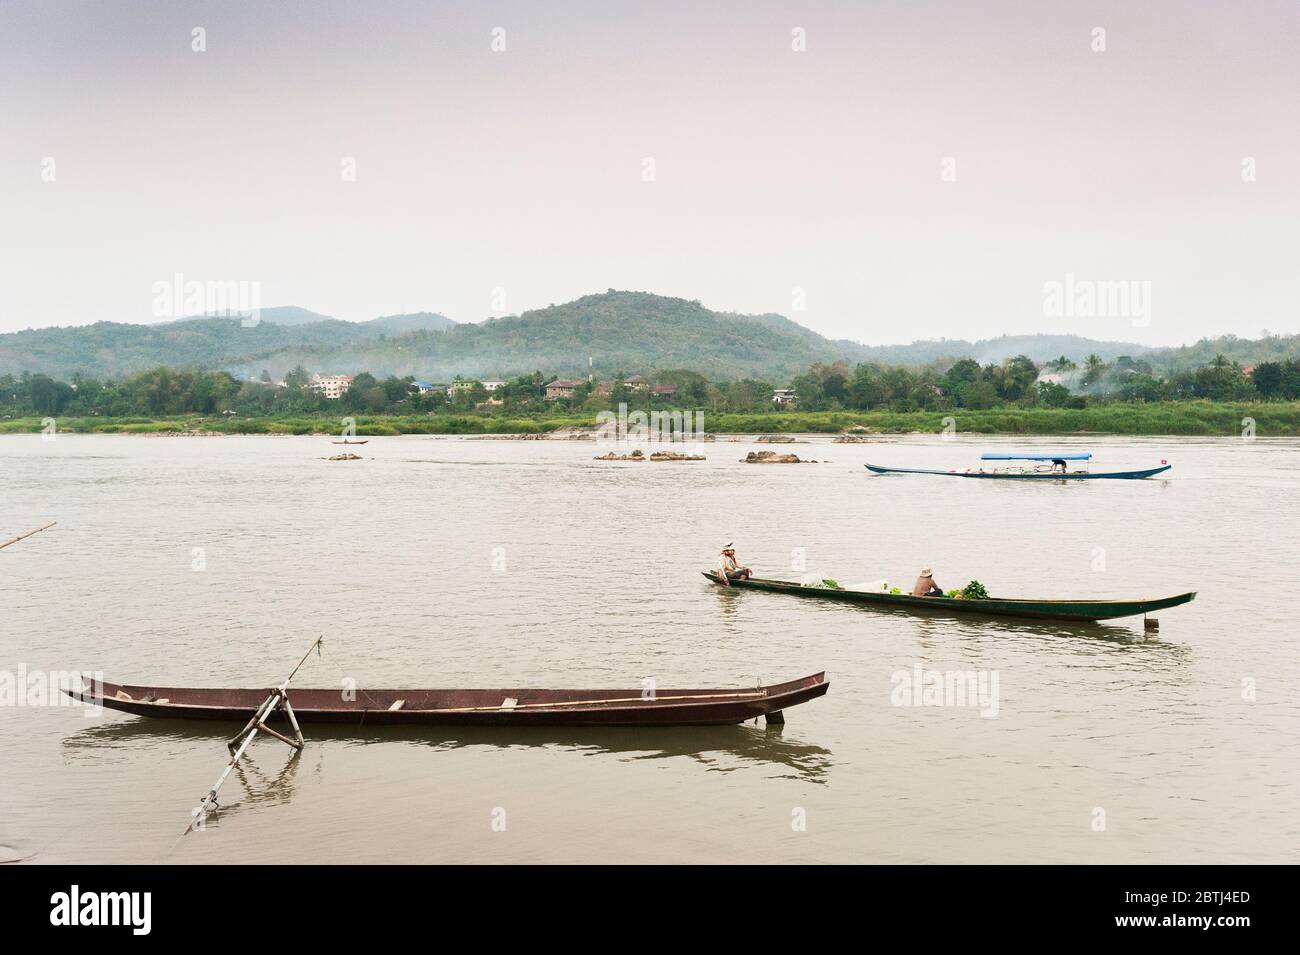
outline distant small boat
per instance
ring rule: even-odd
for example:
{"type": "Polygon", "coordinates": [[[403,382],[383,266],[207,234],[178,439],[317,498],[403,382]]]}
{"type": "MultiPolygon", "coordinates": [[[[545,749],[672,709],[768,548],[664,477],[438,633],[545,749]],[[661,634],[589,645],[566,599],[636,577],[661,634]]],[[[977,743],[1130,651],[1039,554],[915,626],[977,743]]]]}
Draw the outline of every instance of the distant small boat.
{"type": "Polygon", "coordinates": [[[867,470],[877,474],[920,474],[969,478],[1023,479],[1037,480],[1145,479],[1169,470],[1173,466],[1162,460],[1160,466],[1146,469],[1108,472],[1089,472],[1088,463],[1092,457],[1092,453],[1056,454],[982,454],[981,461],[1010,461],[1033,462],[1032,467],[951,470],[894,468],[866,463],[867,470]],[[1073,470],[1069,469],[1069,462],[1082,462],[1082,466],[1073,470]]]}
{"type": "Polygon", "coordinates": [[[340,441],[334,441],[331,443],[338,445],[363,445],[368,443],[368,439],[358,440],[354,441],[345,439],[340,441]]]}
{"type": "MultiPolygon", "coordinates": [[[[922,610],[954,613],[1076,621],[1098,621],[1145,614],[1187,603],[1196,597],[1195,591],[1163,598],[1116,601],[1003,599],[962,599],[943,597],[915,597],[910,594],[893,594],[880,591],[860,591],[822,587],[805,587],[797,583],[770,579],[751,578],[747,580],[731,580],[730,587],[754,589],[806,597],[883,606],[910,611],[922,610]]],[[[721,587],[722,583],[717,571],[705,571],[703,575],[721,587]]]]}
{"type": "MultiPolygon", "coordinates": [[[[337,689],[294,689],[287,691],[298,721],[366,725],[653,726],[695,726],[737,724],[763,715],[769,722],[783,722],[780,711],[826,694],[829,685],[823,672],[781,684],[733,689],[560,689],[359,689],[348,699],[337,689]]],[[[267,698],[266,689],[236,689],[157,687],[86,682],[80,690],[64,689],[74,699],[141,716],[177,719],[247,721],[267,698]]]]}

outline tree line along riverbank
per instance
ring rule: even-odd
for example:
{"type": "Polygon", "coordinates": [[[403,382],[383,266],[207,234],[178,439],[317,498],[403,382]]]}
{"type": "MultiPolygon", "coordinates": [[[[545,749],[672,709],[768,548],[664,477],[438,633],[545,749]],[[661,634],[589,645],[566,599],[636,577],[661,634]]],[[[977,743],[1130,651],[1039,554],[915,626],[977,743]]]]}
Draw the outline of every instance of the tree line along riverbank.
{"type": "MultiPolygon", "coordinates": [[[[701,409],[705,431],[713,433],[758,434],[771,433],[839,433],[856,430],[870,434],[940,433],[949,432],[999,435],[1138,435],[1300,437],[1300,402],[1220,402],[1208,401],[1113,402],[1080,409],[1042,408],[894,412],[888,411],[799,411],[755,413],[714,413],[701,409]]],[[[19,417],[0,420],[0,434],[55,432],[145,434],[255,434],[284,435],[339,434],[344,428],[344,416],[171,415],[155,417],[19,417]]],[[[544,435],[566,428],[591,428],[598,422],[592,413],[523,417],[473,413],[428,415],[361,414],[350,416],[358,436],[511,434],[544,435]]]]}

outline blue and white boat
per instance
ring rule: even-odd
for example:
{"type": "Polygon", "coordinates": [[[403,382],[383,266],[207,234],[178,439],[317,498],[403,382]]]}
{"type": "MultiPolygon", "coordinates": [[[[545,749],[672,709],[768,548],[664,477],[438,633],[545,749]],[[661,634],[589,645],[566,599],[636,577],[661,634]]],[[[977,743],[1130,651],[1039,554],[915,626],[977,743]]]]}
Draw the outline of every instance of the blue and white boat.
{"type": "Polygon", "coordinates": [[[1008,464],[1004,466],[992,465],[976,469],[950,470],[895,468],[866,464],[867,469],[876,474],[919,474],[973,478],[1021,479],[1039,480],[1122,479],[1144,479],[1168,471],[1172,466],[1162,459],[1158,467],[1126,471],[1091,472],[1088,465],[1094,455],[1086,453],[1020,454],[988,453],[981,455],[981,462],[1023,462],[1018,466],[1008,464]]]}

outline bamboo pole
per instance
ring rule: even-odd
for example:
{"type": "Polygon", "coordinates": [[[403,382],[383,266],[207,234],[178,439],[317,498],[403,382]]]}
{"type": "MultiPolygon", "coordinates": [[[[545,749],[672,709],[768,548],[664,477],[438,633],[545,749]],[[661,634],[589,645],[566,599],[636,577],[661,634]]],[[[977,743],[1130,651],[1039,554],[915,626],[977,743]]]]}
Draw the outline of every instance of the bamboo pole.
{"type": "Polygon", "coordinates": [[[302,744],[285,736],[277,731],[268,726],[264,723],[259,723],[258,728],[263,731],[280,740],[295,749],[302,749],[302,744]]]}
{"type": "Polygon", "coordinates": [[[512,707],[490,706],[476,707],[442,708],[426,710],[419,710],[413,712],[440,714],[450,713],[493,712],[537,708],[552,708],[640,702],[647,703],[672,702],[684,700],[759,699],[768,697],[766,689],[761,690],[687,695],[659,696],[649,699],[642,697],[631,697],[596,700],[587,700],[518,704],[512,707]]]}
{"type": "Polygon", "coordinates": [[[10,540],[0,544],[0,549],[2,549],[55,525],[58,521],[55,521],[20,535],[10,540]]]}
{"type": "Polygon", "coordinates": [[[182,836],[186,835],[204,820],[211,808],[217,806],[217,793],[248,748],[260,729],[300,751],[304,742],[296,720],[290,708],[290,718],[298,737],[299,743],[289,739],[264,724],[279,705],[289,706],[287,692],[288,685],[313,651],[319,647],[323,638],[317,638],[280,686],[272,690],[265,701],[259,706],[253,717],[241,732],[227,744],[229,749],[238,744],[226,766],[209,792],[202,797],[198,808],[182,836]]]}
{"type": "Polygon", "coordinates": [[[323,641],[323,638],[317,638],[297,664],[286,679],[280,686],[281,693],[287,690],[289,684],[300,668],[310,655],[312,651],[318,648],[323,641]]]}
{"type": "Polygon", "coordinates": [[[283,705],[296,737],[299,750],[306,743],[297,720],[296,715],[286,696],[283,705]]]}
{"type": "Polygon", "coordinates": [[[269,715],[269,708],[277,694],[273,691],[268,697],[258,708],[248,722],[227,744],[228,750],[233,751],[250,731],[255,731],[265,717],[269,715]]]}

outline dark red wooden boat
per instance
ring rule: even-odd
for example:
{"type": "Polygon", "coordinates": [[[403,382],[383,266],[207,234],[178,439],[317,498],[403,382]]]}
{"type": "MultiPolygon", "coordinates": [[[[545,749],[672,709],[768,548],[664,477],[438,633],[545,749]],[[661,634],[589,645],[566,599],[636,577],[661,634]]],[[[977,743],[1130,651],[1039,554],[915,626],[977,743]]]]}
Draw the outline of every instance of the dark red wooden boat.
{"type": "MultiPolygon", "coordinates": [[[[764,715],[769,722],[782,722],[781,711],[825,694],[829,685],[823,672],[792,681],[746,689],[657,689],[653,698],[643,698],[643,690],[599,689],[357,689],[354,700],[345,700],[340,689],[289,689],[288,696],[299,723],[318,722],[376,725],[653,726],[735,724],[764,715]]],[[[267,698],[269,689],[180,688],[114,684],[107,681],[64,692],[87,703],[146,717],[246,722],[267,698]]],[[[273,718],[285,719],[279,710],[273,718]]]]}

